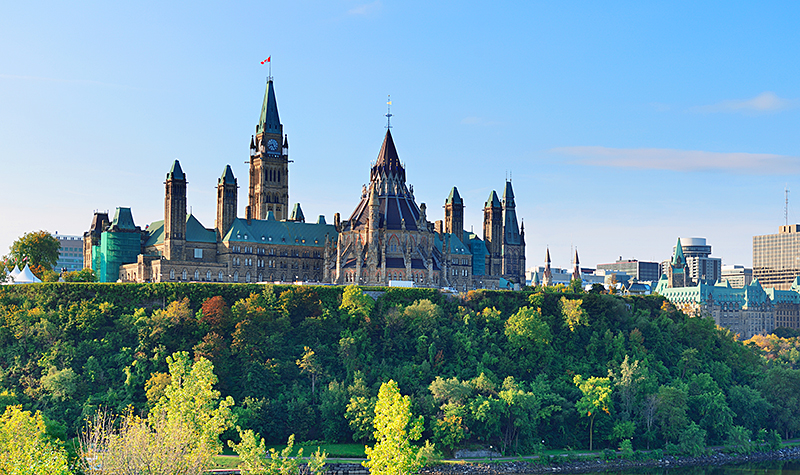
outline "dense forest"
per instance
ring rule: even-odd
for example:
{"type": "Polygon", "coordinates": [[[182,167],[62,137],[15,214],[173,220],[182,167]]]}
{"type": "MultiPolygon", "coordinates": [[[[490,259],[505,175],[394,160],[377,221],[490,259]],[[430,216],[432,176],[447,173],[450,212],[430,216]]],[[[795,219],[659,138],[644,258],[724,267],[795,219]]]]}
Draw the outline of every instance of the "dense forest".
{"type": "Polygon", "coordinates": [[[414,414],[424,416],[424,436],[446,452],[459,447],[494,446],[509,454],[551,448],[616,448],[627,439],[638,450],[763,438],[768,430],[789,438],[800,429],[800,376],[797,337],[770,336],[743,343],[709,319],[687,317],[660,296],[626,297],[544,287],[520,292],[475,291],[459,297],[425,289],[203,284],[112,284],[48,283],[0,287],[0,410],[13,403],[44,414],[49,432],[64,439],[76,436],[87,418],[103,407],[122,414],[128,406],[143,414],[160,398],[169,382],[166,357],[180,350],[212,361],[222,396],[233,396],[239,426],[259,432],[269,443],[283,443],[291,433],[300,441],[370,442],[376,396],[381,383],[393,379],[411,399],[414,414]]]}

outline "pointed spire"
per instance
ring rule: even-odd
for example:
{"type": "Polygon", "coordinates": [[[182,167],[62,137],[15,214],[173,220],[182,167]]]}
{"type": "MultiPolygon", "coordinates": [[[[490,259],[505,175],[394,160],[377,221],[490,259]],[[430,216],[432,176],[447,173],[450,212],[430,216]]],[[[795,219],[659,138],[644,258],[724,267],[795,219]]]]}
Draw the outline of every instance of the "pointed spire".
{"type": "Polygon", "coordinates": [[[281,133],[281,127],[272,79],[270,78],[268,81],[258,125],[257,126],[257,133],[281,133]]]}
{"type": "Polygon", "coordinates": [[[549,247],[547,247],[546,251],[546,255],[545,262],[549,268],[550,262],[551,264],[551,259],[549,251],[549,247]]]}
{"type": "Polygon", "coordinates": [[[451,191],[446,200],[446,204],[462,204],[462,200],[458,191],[456,187],[452,187],[451,191]]]}
{"type": "Polygon", "coordinates": [[[681,266],[681,267],[685,264],[685,260],[680,239],[678,237],[675,253],[673,257],[672,264],[674,266],[681,266]]]}
{"type": "Polygon", "coordinates": [[[506,181],[506,184],[503,196],[503,206],[509,208],[515,207],[515,203],[513,190],[511,181],[506,181]]]}
{"type": "Polygon", "coordinates": [[[236,180],[231,169],[230,165],[226,165],[226,167],[223,171],[222,175],[219,179],[218,184],[222,185],[223,184],[236,184],[236,180]]]}
{"type": "Polygon", "coordinates": [[[289,221],[301,222],[305,222],[305,218],[301,208],[300,203],[296,203],[294,206],[290,215],[289,221]]]}
{"type": "Polygon", "coordinates": [[[575,250],[574,264],[574,268],[572,276],[572,280],[577,280],[582,281],[580,266],[580,265],[577,248],[575,250]]]}
{"type": "Polygon", "coordinates": [[[501,203],[498,197],[496,191],[492,190],[485,204],[485,208],[502,208],[501,203]]]}
{"type": "Polygon", "coordinates": [[[176,159],[167,175],[167,180],[185,180],[185,176],[181,168],[179,161],[176,159]]]}
{"type": "Polygon", "coordinates": [[[283,148],[288,148],[289,144],[288,143],[288,135],[286,134],[284,135],[283,148]]]}
{"type": "Polygon", "coordinates": [[[385,173],[387,176],[397,174],[402,182],[405,182],[405,171],[399,159],[392,136],[390,129],[387,130],[385,137],[375,165],[373,166],[371,178],[375,178],[376,174],[385,173]]]}

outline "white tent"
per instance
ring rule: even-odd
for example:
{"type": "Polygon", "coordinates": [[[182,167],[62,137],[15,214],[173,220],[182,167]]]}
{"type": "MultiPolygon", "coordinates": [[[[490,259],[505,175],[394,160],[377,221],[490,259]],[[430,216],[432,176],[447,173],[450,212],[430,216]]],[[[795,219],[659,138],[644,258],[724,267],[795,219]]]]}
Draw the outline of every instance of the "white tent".
{"type": "Polygon", "coordinates": [[[9,275],[12,279],[17,277],[21,272],[21,271],[18,266],[19,265],[15,265],[15,268],[11,271],[9,275]]]}
{"type": "Polygon", "coordinates": [[[42,282],[41,280],[34,275],[30,269],[29,265],[26,264],[25,268],[14,278],[14,284],[21,284],[42,282]]]}

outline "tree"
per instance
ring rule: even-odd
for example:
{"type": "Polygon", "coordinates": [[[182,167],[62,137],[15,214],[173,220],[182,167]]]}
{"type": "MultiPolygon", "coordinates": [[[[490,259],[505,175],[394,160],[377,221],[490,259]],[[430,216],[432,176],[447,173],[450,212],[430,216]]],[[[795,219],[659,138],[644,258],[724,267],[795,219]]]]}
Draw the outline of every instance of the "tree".
{"type": "Polygon", "coordinates": [[[66,453],[60,446],[50,440],[45,434],[45,423],[42,416],[39,412],[32,414],[28,411],[22,411],[20,406],[8,406],[0,417],[0,473],[7,475],[67,475],[71,474],[66,453]]]}
{"type": "Polygon", "coordinates": [[[347,311],[350,317],[356,319],[360,319],[369,322],[371,313],[375,303],[374,299],[365,293],[357,285],[350,285],[345,287],[342,297],[342,302],[339,309],[347,311]]]}
{"type": "Polygon", "coordinates": [[[369,469],[372,475],[405,475],[417,472],[425,461],[420,456],[422,450],[411,445],[411,441],[418,440],[421,436],[423,428],[423,417],[413,418],[411,410],[411,402],[409,396],[401,396],[397,383],[391,380],[381,385],[375,409],[375,417],[373,422],[376,444],[372,447],[365,447],[367,460],[362,462],[363,466],[369,469]]]}
{"type": "Polygon", "coordinates": [[[297,454],[292,456],[294,441],[294,434],[290,435],[285,448],[279,452],[272,448],[266,450],[264,440],[251,430],[242,431],[242,429],[237,427],[241,441],[238,445],[232,441],[228,442],[229,446],[236,452],[240,459],[239,468],[242,475],[292,475],[309,472],[315,474],[322,472],[328,455],[319,449],[308,458],[308,472],[300,470],[300,462],[303,458],[303,448],[299,449],[297,454]]]}
{"type": "Polygon", "coordinates": [[[581,306],[582,302],[582,299],[568,299],[565,297],[561,297],[560,301],[559,301],[562,313],[570,331],[574,332],[579,325],[587,325],[587,317],[581,306]]]}
{"type": "Polygon", "coordinates": [[[583,396],[576,404],[576,408],[581,415],[590,418],[590,437],[589,450],[593,450],[593,422],[598,412],[602,411],[609,414],[609,407],[612,391],[611,382],[609,378],[592,377],[585,379],[579,374],[574,376],[573,381],[576,386],[581,390],[583,396]]]}
{"type": "Polygon", "coordinates": [[[302,373],[308,373],[312,386],[312,395],[315,394],[315,389],[317,380],[323,373],[323,369],[321,364],[314,351],[305,345],[302,357],[296,361],[297,366],[300,367],[302,373]]]}
{"type": "Polygon", "coordinates": [[[513,347],[525,350],[532,350],[539,346],[548,345],[552,337],[549,326],[543,321],[542,316],[539,310],[527,307],[522,307],[506,321],[505,333],[508,338],[509,342],[513,347]]]}
{"type": "Polygon", "coordinates": [[[10,248],[10,260],[21,268],[28,264],[34,267],[38,266],[43,270],[51,271],[56,264],[59,256],[60,242],[47,231],[38,231],[26,233],[15,241],[10,248]]]}
{"type": "Polygon", "coordinates": [[[65,282],[97,282],[97,277],[92,269],[86,268],[79,271],[70,271],[63,274],[63,278],[65,282]]]}
{"type": "Polygon", "coordinates": [[[233,418],[230,407],[234,404],[231,396],[221,401],[219,392],[213,388],[217,381],[212,364],[203,357],[192,364],[186,352],[178,352],[167,358],[170,375],[169,382],[160,398],[146,419],[139,418],[130,411],[121,417],[100,411],[86,427],[81,437],[80,451],[83,466],[86,473],[101,474],[134,473],[185,475],[200,473],[210,467],[213,457],[223,449],[218,436],[231,426],[233,418]]]}

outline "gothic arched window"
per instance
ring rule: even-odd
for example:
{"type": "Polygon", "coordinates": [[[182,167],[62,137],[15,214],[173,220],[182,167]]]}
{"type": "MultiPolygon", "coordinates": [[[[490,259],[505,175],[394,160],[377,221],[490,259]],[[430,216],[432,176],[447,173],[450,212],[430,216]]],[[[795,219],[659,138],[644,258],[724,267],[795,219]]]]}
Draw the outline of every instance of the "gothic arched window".
{"type": "Polygon", "coordinates": [[[195,270],[194,276],[194,280],[197,281],[199,281],[199,270],[195,270]]]}
{"type": "Polygon", "coordinates": [[[175,271],[176,270],[172,269],[170,271],[170,279],[173,280],[175,279],[175,271]]]}
{"type": "Polygon", "coordinates": [[[223,273],[222,271],[219,271],[218,278],[219,282],[222,282],[224,280],[223,273]]]}
{"type": "Polygon", "coordinates": [[[187,278],[188,274],[186,269],[183,269],[182,274],[182,280],[187,280],[187,278]]]}

